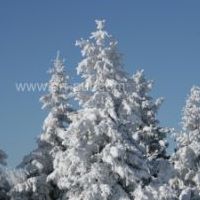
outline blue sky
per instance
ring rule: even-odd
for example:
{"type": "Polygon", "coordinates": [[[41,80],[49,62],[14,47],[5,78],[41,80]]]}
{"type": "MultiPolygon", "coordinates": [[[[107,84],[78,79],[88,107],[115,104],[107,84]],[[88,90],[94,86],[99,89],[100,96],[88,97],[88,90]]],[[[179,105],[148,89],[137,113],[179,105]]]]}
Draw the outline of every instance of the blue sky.
{"type": "Polygon", "coordinates": [[[45,0],[41,1],[37,0],[32,1],[22,0],[15,1],[9,0],[1,0],[0,7],[0,88],[1,92],[0,105],[0,147],[7,151],[9,158],[9,165],[14,166],[19,163],[23,156],[31,151],[36,145],[36,137],[40,134],[43,121],[47,113],[41,110],[41,105],[38,100],[42,93],[37,92],[33,93],[20,93],[16,91],[15,82],[43,82],[47,81],[49,77],[46,73],[58,49],[66,59],[66,66],[73,81],[77,80],[75,68],[80,59],[80,50],[74,46],[76,39],[88,37],[89,33],[95,29],[94,20],[104,18],[107,22],[106,24],[107,30],[119,40],[119,49],[124,55],[124,59],[125,69],[131,73],[135,72],[137,68],[143,68],[148,78],[155,80],[155,85],[152,93],[154,97],[162,96],[165,97],[165,101],[159,113],[159,118],[162,124],[167,126],[179,128],[180,116],[181,111],[190,88],[194,84],[200,84],[200,1],[196,0],[191,1],[177,0],[162,1],[158,0],[147,1],[141,0],[129,0],[125,1],[119,0],[106,0],[98,1],[86,0],[82,1],[74,0],[45,0]]]}

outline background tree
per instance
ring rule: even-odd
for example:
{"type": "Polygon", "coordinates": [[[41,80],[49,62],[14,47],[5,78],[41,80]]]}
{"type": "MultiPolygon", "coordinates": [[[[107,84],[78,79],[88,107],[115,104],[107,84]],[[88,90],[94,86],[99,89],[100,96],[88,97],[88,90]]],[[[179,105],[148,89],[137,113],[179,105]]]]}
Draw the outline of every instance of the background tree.
{"type": "Polygon", "coordinates": [[[134,103],[136,110],[140,119],[138,126],[138,130],[136,134],[136,137],[141,144],[145,149],[147,156],[151,159],[159,157],[166,158],[166,145],[167,147],[166,138],[166,134],[167,134],[169,130],[165,128],[160,127],[158,119],[156,117],[161,104],[162,104],[163,100],[163,98],[159,98],[155,100],[151,97],[149,93],[151,92],[153,84],[153,82],[146,79],[143,70],[140,70],[135,73],[132,78],[135,86],[135,90],[132,94],[131,98],[134,103]]]}
{"type": "Polygon", "coordinates": [[[177,177],[175,177],[174,184],[173,186],[176,187],[177,191],[180,195],[180,200],[193,200],[200,199],[200,141],[200,128],[199,130],[200,124],[200,87],[194,86],[191,90],[184,109],[183,112],[182,121],[183,129],[181,134],[177,135],[177,141],[178,143],[177,150],[173,157],[174,165],[177,172],[177,177]]]}
{"type": "Polygon", "coordinates": [[[46,179],[48,174],[50,174],[53,170],[53,160],[55,153],[63,150],[62,140],[65,133],[66,128],[70,122],[68,116],[68,115],[72,110],[71,106],[68,103],[71,97],[71,87],[68,82],[69,77],[65,75],[64,63],[60,56],[58,51],[57,56],[53,63],[53,66],[50,70],[51,78],[48,85],[49,93],[41,98],[41,100],[43,103],[43,108],[49,108],[49,113],[43,124],[43,131],[38,140],[38,148],[25,157],[19,167],[26,171],[26,181],[21,182],[14,187],[11,193],[12,199],[15,200],[19,199],[22,200],[47,200],[54,199],[56,195],[57,188],[50,184],[47,184],[46,179]]]}
{"type": "Polygon", "coordinates": [[[0,148],[0,164],[2,165],[6,165],[6,161],[7,157],[6,153],[2,150],[0,148]]]}
{"type": "Polygon", "coordinates": [[[154,100],[150,93],[152,90],[153,85],[153,81],[147,80],[144,74],[144,70],[139,70],[132,76],[133,86],[133,91],[129,93],[127,105],[132,106],[132,112],[135,113],[138,119],[136,123],[133,120],[136,130],[132,130],[134,139],[142,146],[144,154],[148,157],[149,165],[151,171],[152,179],[157,182],[159,180],[164,183],[168,181],[171,176],[170,175],[172,167],[169,161],[169,157],[166,152],[167,147],[168,145],[167,140],[167,136],[170,132],[170,129],[161,127],[159,120],[157,118],[157,114],[161,105],[163,101],[163,98],[159,98],[154,100]]]}
{"type": "Polygon", "coordinates": [[[170,200],[175,199],[176,197],[172,189],[168,183],[173,176],[174,172],[173,167],[166,152],[167,146],[168,145],[166,136],[170,131],[170,129],[161,127],[159,120],[155,117],[157,117],[157,113],[163,101],[163,98],[159,98],[155,100],[151,97],[150,93],[152,89],[153,82],[146,79],[145,75],[143,70],[139,70],[134,74],[129,82],[129,88],[125,98],[123,98],[122,105],[128,112],[122,114],[121,123],[125,118],[126,124],[126,128],[135,141],[139,144],[140,148],[145,156],[148,162],[149,169],[151,173],[151,179],[150,183],[144,186],[138,185],[138,186],[134,193],[134,199],[141,200],[149,199],[156,200],[163,200],[161,199],[170,200]]]}
{"type": "Polygon", "coordinates": [[[6,165],[6,161],[7,157],[6,153],[2,150],[0,148],[0,199],[8,200],[6,199],[8,199],[8,195],[7,194],[9,190],[9,185],[6,179],[6,176],[5,169],[2,167],[6,165]]]}

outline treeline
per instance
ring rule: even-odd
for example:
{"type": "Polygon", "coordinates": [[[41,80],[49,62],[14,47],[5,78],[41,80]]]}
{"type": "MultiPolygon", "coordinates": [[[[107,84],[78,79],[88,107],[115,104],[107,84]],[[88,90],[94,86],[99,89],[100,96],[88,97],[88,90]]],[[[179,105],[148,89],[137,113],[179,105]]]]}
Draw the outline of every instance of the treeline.
{"type": "MultiPolygon", "coordinates": [[[[48,94],[40,98],[44,109],[48,109],[49,113],[44,121],[41,134],[37,141],[37,148],[23,158],[23,160],[15,170],[6,170],[2,167],[0,171],[0,200],[6,200],[200,200],[200,88],[196,86],[192,88],[187,100],[182,116],[182,130],[175,137],[177,145],[176,149],[172,155],[167,155],[166,149],[168,145],[167,136],[174,130],[161,126],[157,117],[157,113],[163,101],[162,97],[155,100],[150,94],[153,85],[152,81],[147,80],[142,69],[131,76],[124,71],[121,55],[117,48],[117,42],[105,29],[105,20],[96,20],[97,27],[87,40],[81,39],[75,43],[81,50],[82,58],[77,67],[77,73],[81,78],[79,83],[71,84],[70,79],[65,70],[64,62],[58,53],[49,72],[51,76],[48,86],[48,94]],[[79,102],[79,107],[74,106],[73,101],[79,102]]],[[[4,152],[0,150],[0,164],[5,165],[7,156],[4,152]]]]}

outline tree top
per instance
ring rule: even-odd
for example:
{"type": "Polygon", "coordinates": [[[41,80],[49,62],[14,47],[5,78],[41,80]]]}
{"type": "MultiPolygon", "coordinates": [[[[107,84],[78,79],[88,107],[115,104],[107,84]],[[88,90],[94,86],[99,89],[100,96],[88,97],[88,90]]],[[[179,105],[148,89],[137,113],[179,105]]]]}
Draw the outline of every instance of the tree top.
{"type": "Polygon", "coordinates": [[[102,19],[104,20],[95,20],[97,27],[98,30],[100,30],[104,29],[106,20],[102,19]]]}

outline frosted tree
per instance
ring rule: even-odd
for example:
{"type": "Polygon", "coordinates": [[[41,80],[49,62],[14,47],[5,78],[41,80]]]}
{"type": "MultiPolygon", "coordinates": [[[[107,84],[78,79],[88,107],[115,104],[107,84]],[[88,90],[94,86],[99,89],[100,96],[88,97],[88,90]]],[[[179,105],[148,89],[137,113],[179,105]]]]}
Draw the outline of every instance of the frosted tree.
{"type": "Polygon", "coordinates": [[[62,147],[62,140],[64,132],[63,130],[65,130],[68,126],[70,122],[70,120],[68,116],[73,110],[69,102],[72,97],[71,87],[69,84],[69,76],[66,76],[64,64],[63,60],[60,57],[59,52],[58,52],[52,69],[50,69],[49,73],[53,75],[49,83],[49,94],[44,96],[40,99],[43,104],[43,108],[47,108],[51,111],[50,112],[48,116],[45,120],[43,127],[43,132],[40,138],[40,142],[43,143],[43,142],[49,144],[54,147],[62,147]]]}
{"type": "Polygon", "coordinates": [[[6,161],[7,157],[6,153],[2,150],[0,148],[0,165],[6,165],[6,161]]]}
{"type": "Polygon", "coordinates": [[[75,89],[76,97],[80,101],[81,109],[77,113],[71,116],[72,122],[67,130],[63,144],[66,146],[66,151],[62,153],[58,153],[54,162],[54,170],[47,180],[55,182],[63,192],[60,199],[79,200],[85,199],[90,200],[129,200],[133,199],[133,192],[138,184],[145,185],[149,180],[148,166],[139,146],[126,130],[126,126],[120,120],[120,116],[128,110],[121,109],[122,100],[126,95],[129,79],[123,69],[121,61],[121,56],[117,50],[117,42],[104,30],[105,20],[100,21],[96,20],[97,30],[91,34],[90,39],[77,41],[76,45],[80,47],[82,51],[83,60],[79,64],[77,68],[78,74],[80,74],[83,80],[75,89]]]}
{"type": "Polygon", "coordinates": [[[200,127],[200,87],[194,86],[191,90],[184,109],[182,119],[183,129],[182,133],[177,136],[177,140],[178,144],[176,153],[173,157],[174,162],[174,166],[177,171],[177,176],[174,181],[174,186],[177,190],[180,195],[180,200],[193,200],[200,199],[200,127]]]}
{"type": "Polygon", "coordinates": [[[153,82],[146,79],[145,75],[143,70],[139,70],[132,76],[132,80],[129,84],[130,88],[126,98],[123,99],[123,104],[129,112],[122,118],[126,118],[131,116],[135,117],[131,120],[126,120],[130,123],[127,124],[132,134],[132,136],[142,148],[143,153],[145,154],[149,162],[148,163],[151,174],[151,180],[149,184],[143,187],[139,184],[134,193],[134,199],[139,200],[144,200],[148,199],[155,200],[171,200],[176,199],[176,194],[170,186],[169,181],[173,177],[175,173],[172,165],[166,153],[167,144],[166,140],[166,136],[170,129],[161,127],[159,122],[156,117],[159,109],[163,101],[163,98],[159,98],[155,100],[151,97],[150,93],[152,89],[153,82]]]}
{"type": "Polygon", "coordinates": [[[21,183],[26,180],[26,175],[24,170],[9,170],[5,168],[6,164],[6,160],[7,156],[5,152],[1,150],[0,151],[0,164],[1,162],[0,171],[0,199],[3,200],[10,200],[10,191],[16,184],[21,183]]]}
{"type": "Polygon", "coordinates": [[[0,149],[0,199],[8,200],[6,199],[8,199],[8,195],[7,194],[9,190],[9,185],[6,179],[5,169],[2,167],[6,165],[6,160],[7,156],[5,152],[4,151],[0,149]]]}
{"type": "Polygon", "coordinates": [[[158,119],[157,118],[157,114],[160,107],[163,101],[163,98],[159,98],[155,100],[151,97],[150,93],[152,89],[153,82],[146,79],[143,69],[135,73],[132,77],[132,90],[129,90],[128,96],[123,100],[129,107],[130,113],[136,114],[138,120],[131,120],[132,124],[128,125],[132,127],[132,133],[135,140],[142,146],[144,154],[146,155],[149,161],[149,164],[152,176],[164,182],[171,177],[167,177],[163,167],[166,168],[166,164],[171,169],[170,163],[167,158],[169,158],[166,153],[167,143],[166,136],[171,131],[167,128],[161,127],[158,119]],[[161,173],[164,172],[164,174],[161,173]]]}
{"type": "Polygon", "coordinates": [[[156,117],[158,111],[163,101],[163,98],[159,98],[154,101],[154,99],[148,94],[151,92],[153,83],[154,82],[146,80],[143,69],[141,70],[136,72],[133,76],[133,80],[135,87],[135,91],[133,92],[131,97],[134,104],[134,107],[141,120],[139,121],[137,133],[135,135],[138,140],[145,149],[147,155],[150,159],[160,157],[166,158],[166,145],[167,147],[166,138],[166,134],[167,134],[169,130],[165,128],[160,127],[158,119],[156,117]]]}
{"type": "Polygon", "coordinates": [[[41,98],[41,100],[43,103],[43,108],[49,109],[49,113],[43,124],[43,131],[41,135],[38,140],[38,148],[25,157],[23,161],[19,167],[25,169],[27,178],[26,181],[18,183],[12,190],[11,195],[13,200],[30,200],[28,199],[37,200],[47,200],[54,199],[56,194],[57,188],[53,185],[47,184],[46,179],[47,175],[51,173],[53,169],[53,162],[54,156],[56,152],[62,151],[66,148],[62,144],[63,137],[66,129],[70,122],[68,114],[73,111],[69,103],[71,96],[71,87],[68,82],[69,77],[65,75],[64,62],[60,57],[59,52],[56,58],[53,63],[53,66],[50,70],[51,78],[48,84],[49,93],[41,98]]]}

